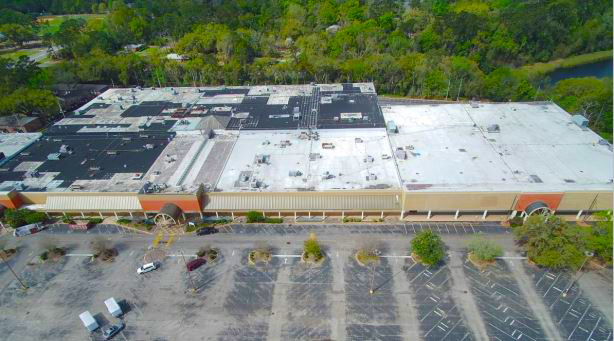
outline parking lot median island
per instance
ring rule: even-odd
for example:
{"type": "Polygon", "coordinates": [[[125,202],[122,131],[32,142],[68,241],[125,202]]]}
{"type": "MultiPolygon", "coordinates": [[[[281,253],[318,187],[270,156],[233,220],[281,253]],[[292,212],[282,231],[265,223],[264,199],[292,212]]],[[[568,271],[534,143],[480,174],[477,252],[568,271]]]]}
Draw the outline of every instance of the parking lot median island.
{"type": "Polygon", "coordinates": [[[314,233],[310,233],[308,239],[304,241],[304,250],[301,257],[301,261],[305,263],[320,264],[324,261],[325,256],[321,250],[319,242],[318,242],[314,233]]]}
{"type": "Polygon", "coordinates": [[[251,265],[255,265],[259,263],[268,263],[271,261],[272,257],[272,253],[270,249],[268,248],[259,248],[257,249],[249,252],[248,259],[248,263],[251,265]]]}

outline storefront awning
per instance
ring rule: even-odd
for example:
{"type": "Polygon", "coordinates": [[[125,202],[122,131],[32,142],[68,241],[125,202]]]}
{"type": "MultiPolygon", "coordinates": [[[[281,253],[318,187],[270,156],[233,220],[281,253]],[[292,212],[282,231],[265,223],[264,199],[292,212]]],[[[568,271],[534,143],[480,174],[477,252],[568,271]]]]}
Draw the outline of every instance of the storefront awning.
{"type": "Polygon", "coordinates": [[[46,202],[45,211],[55,212],[72,211],[91,211],[95,212],[102,211],[135,211],[142,210],[139,200],[136,196],[48,196],[46,202]]]}

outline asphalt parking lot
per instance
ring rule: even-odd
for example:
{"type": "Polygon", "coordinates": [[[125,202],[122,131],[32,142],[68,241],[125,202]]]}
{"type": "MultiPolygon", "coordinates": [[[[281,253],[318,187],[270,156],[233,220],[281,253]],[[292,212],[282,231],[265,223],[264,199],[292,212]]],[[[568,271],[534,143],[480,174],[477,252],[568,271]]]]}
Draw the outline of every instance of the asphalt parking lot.
{"type": "Polygon", "coordinates": [[[426,223],[379,224],[278,224],[231,224],[220,228],[220,233],[230,233],[244,235],[305,235],[311,232],[318,234],[322,233],[329,234],[349,235],[364,234],[394,234],[409,235],[417,233],[423,230],[431,230],[439,234],[446,235],[464,235],[481,233],[494,234],[511,234],[511,229],[494,222],[475,223],[465,222],[450,223],[438,222],[426,223]]]}
{"type": "Polygon", "coordinates": [[[609,326],[603,314],[596,309],[595,303],[590,301],[576,283],[571,275],[567,273],[556,273],[532,267],[525,267],[531,275],[538,293],[548,308],[551,312],[553,320],[560,328],[562,336],[570,340],[612,340],[612,326],[609,326]],[[565,297],[561,294],[569,288],[565,297]]]}
{"type": "MultiPolygon", "coordinates": [[[[451,253],[439,264],[429,267],[418,264],[407,255],[407,243],[416,229],[429,228],[448,232],[452,241],[491,228],[486,224],[433,224],[384,226],[380,225],[345,225],[326,230],[320,225],[291,225],[283,232],[276,232],[280,226],[231,226],[222,233],[195,238],[183,237],[158,249],[162,262],[160,269],[141,275],[135,274],[150,247],[153,236],[129,233],[112,225],[100,226],[86,233],[65,231],[63,227],[51,228],[29,239],[19,239],[24,243],[19,253],[28,260],[19,267],[18,257],[9,261],[30,289],[22,291],[5,266],[0,266],[0,277],[7,286],[0,289],[0,335],[7,340],[100,340],[101,331],[89,335],[77,317],[82,311],[89,310],[102,326],[117,322],[116,318],[109,315],[103,302],[110,297],[116,298],[126,311],[123,319],[127,327],[114,339],[122,340],[480,340],[475,331],[483,327],[488,339],[509,340],[547,340],[539,319],[508,263],[499,260],[496,266],[482,271],[465,262],[463,254],[451,253]],[[36,241],[48,237],[67,242],[70,256],[56,263],[36,264],[36,241]],[[91,262],[82,244],[106,233],[120,253],[113,263],[91,262]],[[324,240],[322,246],[327,256],[322,264],[311,265],[300,262],[303,240],[310,231],[324,240]],[[360,241],[379,239],[382,255],[376,265],[363,267],[353,257],[360,241]],[[219,249],[218,259],[187,274],[184,264],[205,244],[219,249]],[[258,243],[265,243],[272,248],[274,256],[268,264],[249,265],[248,253],[258,243]],[[453,262],[452,254],[458,259],[458,265],[453,262]],[[477,309],[471,310],[471,301],[477,309]]],[[[612,328],[602,314],[575,284],[566,299],[559,295],[571,278],[567,274],[547,272],[530,266],[523,259],[514,261],[531,280],[534,293],[547,308],[545,313],[560,327],[562,337],[571,340],[612,340],[612,328]]],[[[488,237],[506,239],[509,230],[501,228],[488,237]]]]}
{"type": "Polygon", "coordinates": [[[470,281],[472,293],[476,300],[479,309],[489,334],[500,340],[531,340],[548,339],[518,286],[516,281],[504,261],[500,260],[483,271],[474,266],[471,262],[465,261],[464,266],[465,272],[470,281]]]}

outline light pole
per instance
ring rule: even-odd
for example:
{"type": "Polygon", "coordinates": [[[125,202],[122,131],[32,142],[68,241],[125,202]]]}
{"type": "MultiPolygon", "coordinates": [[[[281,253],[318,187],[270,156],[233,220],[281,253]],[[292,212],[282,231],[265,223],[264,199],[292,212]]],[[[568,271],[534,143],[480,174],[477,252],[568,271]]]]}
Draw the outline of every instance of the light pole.
{"type": "MultiPolygon", "coordinates": [[[[566,297],[568,293],[568,292],[576,281],[579,280],[582,275],[582,273],[580,273],[580,274],[577,278],[573,279],[570,283],[562,293],[562,297],[566,297]]],[[[585,251],[584,253],[586,257],[585,258],[581,266],[578,270],[578,272],[582,272],[581,271],[586,262],[589,258],[593,257],[594,253],[593,251],[585,251]]]]}
{"type": "Polygon", "coordinates": [[[0,252],[0,257],[5,265],[8,267],[11,272],[21,285],[24,290],[27,290],[28,288],[17,275],[1,253],[0,252]]]}

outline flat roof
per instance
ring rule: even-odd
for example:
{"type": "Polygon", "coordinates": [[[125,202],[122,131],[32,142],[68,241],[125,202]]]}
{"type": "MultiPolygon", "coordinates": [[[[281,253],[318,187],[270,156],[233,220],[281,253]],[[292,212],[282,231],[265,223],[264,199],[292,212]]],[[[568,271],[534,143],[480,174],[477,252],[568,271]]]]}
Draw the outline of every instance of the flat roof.
{"type": "Polygon", "coordinates": [[[202,186],[206,191],[241,192],[270,192],[391,189],[410,191],[523,191],[550,192],[594,190],[611,190],[613,174],[612,147],[593,132],[572,122],[571,116],[555,104],[547,102],[521,103],[425,103],[379,106],[373,83],[179,88],[146,88],[110,89],[40,134],[0,134],[0,149],[8,158],[0,167],[0,191],[102,192],[193,193],[202,186]],[[62,145],[69,146],[69,151],[61,151],[62,145]],[[398,133],[387,132],[397,126],[398,133]]]}
{"type": "Polygon", "coordinates": [[[400,188],[385,129],[379,129],[340,129],[318,130],[317,138],[314,133],[310,138],[308,132],[288,131],[242,131],[237,140],[215,187],[216,191],[238,192],[245,191],[265,191],[269,192],[358,189],[377,189],[400,188]]]}
{"type": "Polygon", "coordinates": [[[225,117],[225,128],[239,130],[256,130],[314,128],[328,129],[347,128],[375,128],[384,126],[384,120],[378,105],[376,92],[373,83],[346,83],[342,84],[324,84],[218,87],[144,88],[136,88],[110,89],[76,110],[73,114],[56,123],[51,131],[64,130],[68,129],[72,132],[100,131],[111,129],[115,132],[136,132],[150,130],[167,131],[178,122],[189,118],[195,127],[199,126],[198,120],[211,116],[225,117]]]}
{"type": "Polygon", "coordinates": [[[150,167],[172,138],[173,134],[164,133],[162,134],[78,134],[45,136],[33,143],[2,165],[0,173],[0,190],[8,190],[15,188],[26,191],[67,191],[73,185],[80,185],[76,190],[89,192],[138,191],[142,184],[142,176],[150,167]],[[61,152],[63,145],[68,147],[61,152]]]}
{"type": "Polygon", "coordinates": [[[571,121],[571,116],[555,104],[547,102],[529,103],[495,103],[404,105],[383,106],[384,119],[395,122],[399,132],[390,134],[392,148],[406,151],[407,159],[397,159],[400,176],[405,190],[416,191],[504,191],[509,190],[536,191],[591,190],[611,190],[613,174],[611,146],[600,143],[601,138],[589,129],[579,127],[571,121]],[[496,124],[500,130],[490,133],[488,128],[496,124]]]}

